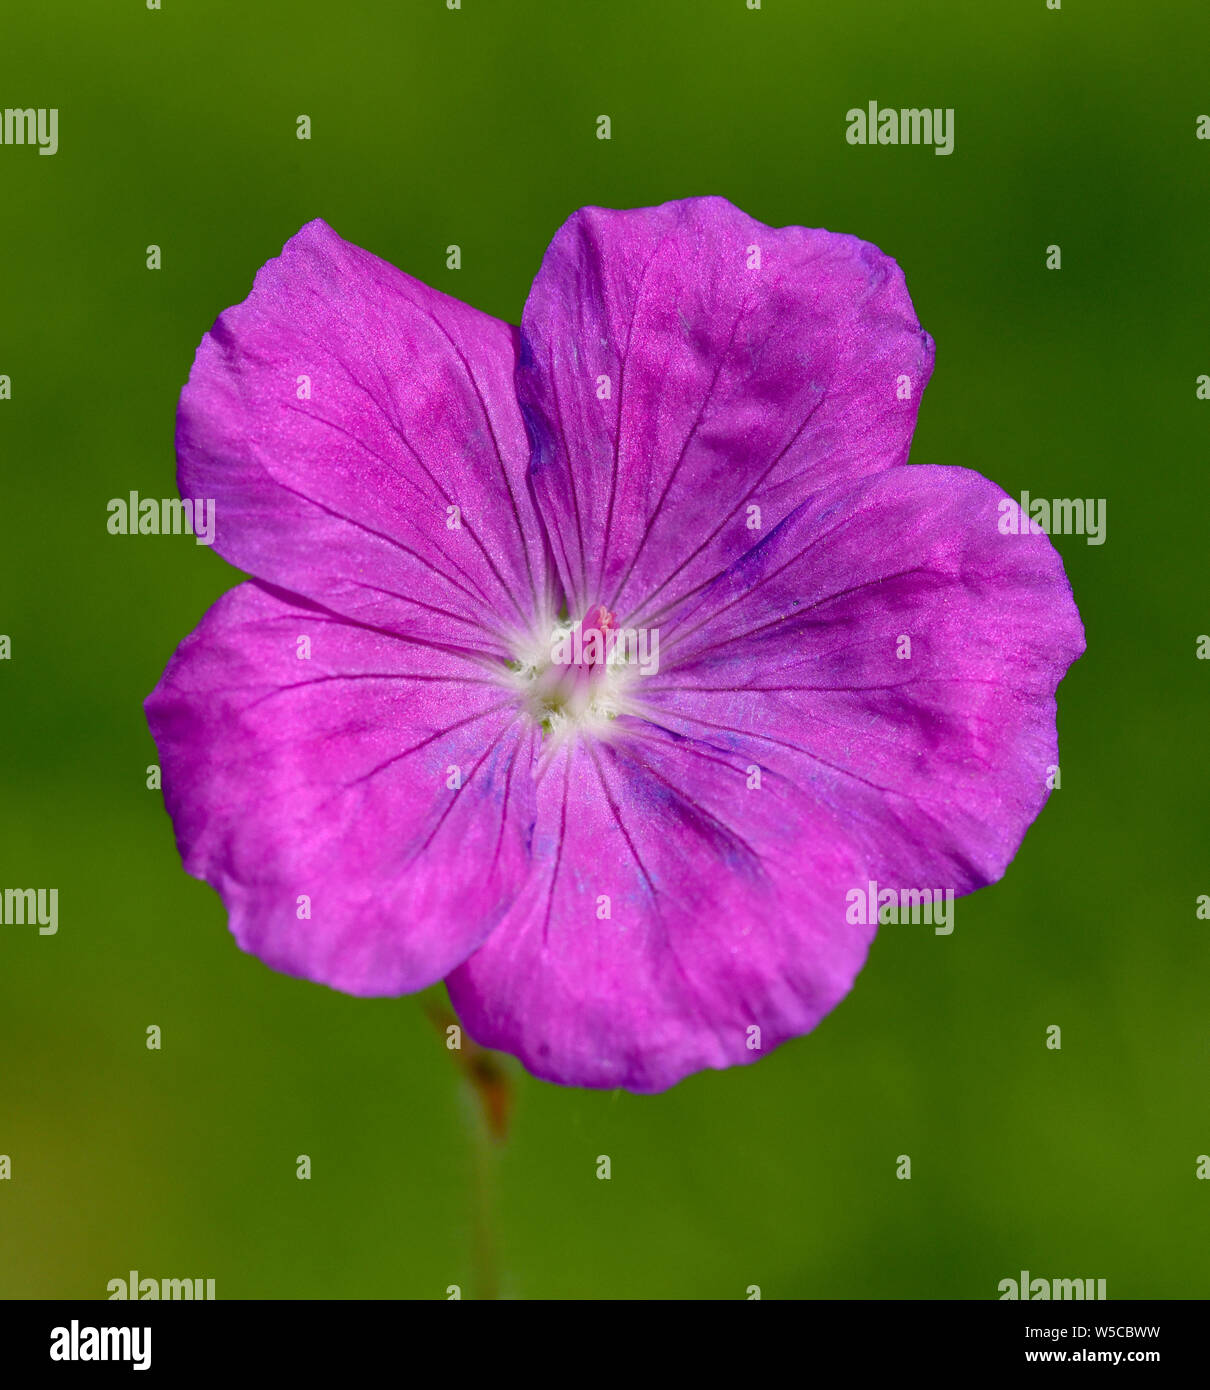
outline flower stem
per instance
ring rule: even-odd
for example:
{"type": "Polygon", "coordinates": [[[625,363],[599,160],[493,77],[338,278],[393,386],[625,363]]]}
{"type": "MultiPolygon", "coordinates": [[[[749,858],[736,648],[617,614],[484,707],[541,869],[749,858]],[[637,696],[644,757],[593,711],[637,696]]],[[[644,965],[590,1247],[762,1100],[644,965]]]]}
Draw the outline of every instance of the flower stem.
{"type": "Polygon", "coordinates": [[[499,1297],[498,1248],[496,1233],[496,1184],[498,1155],[508,1136],[513,1098],[512,1082],[497,1055],[477,1045],[463,1032],[445,1001],[431,998],[425,1001],[426,1014],[446,1042],[447,1049],[462,1073],[466,1112],[471,1133],[471,1166],[472,1296],[477,1299],[495,1300],[499,1297]]]}
{"type": "Polygon", "coordinates": [[[496,1143],[491,1134],[486,1116],[475,1105],[471,1116],[472,1142],[472,1296],[478,1300],[495,1300],[499,1298],[497,1241],[495,1216],[496,1204],[496,1143]]]}

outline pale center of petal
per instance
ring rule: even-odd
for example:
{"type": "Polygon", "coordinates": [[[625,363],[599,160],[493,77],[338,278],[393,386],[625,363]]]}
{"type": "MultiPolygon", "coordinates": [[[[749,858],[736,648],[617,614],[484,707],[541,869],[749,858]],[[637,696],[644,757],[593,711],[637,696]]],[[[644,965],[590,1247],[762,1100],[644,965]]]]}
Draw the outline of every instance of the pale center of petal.
{"type": "Polygon", "coordinates": [[[604,737],[619,714],[629,712],[630,695],[638,670],[628,645],[618,641],[612,613],[597,605],[579,620],[553,623],[547,642],[517,651],[516,658],[510,665],[523,709],[542,728],[544,738],[554,741],[582,732],[604,737]]]}

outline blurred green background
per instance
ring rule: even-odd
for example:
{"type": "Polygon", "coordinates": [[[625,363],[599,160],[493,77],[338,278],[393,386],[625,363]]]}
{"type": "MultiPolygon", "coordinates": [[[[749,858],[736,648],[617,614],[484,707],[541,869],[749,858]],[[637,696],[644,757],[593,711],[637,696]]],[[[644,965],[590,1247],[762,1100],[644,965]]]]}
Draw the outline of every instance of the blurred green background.
{"type": "Polygon", "coordinates": [[[512,1137],[494,1162],[501,1292],[519,1298],[780,1297],[991,1298],[1010,1274],[1106,1278],[1110,1298],[1210,1296],[1210,1183],[1195,1180],[1196,1156],[1210,1151],[1205,923],[1195,919],[1195,895],[1210,892],[1206,664],[1195,660],[1195,637],[1210,629],[1206,500],[1210,403],[1196,399],[1196,375],[1210,372],[1207,318],[1210,142],[1195,139],[1196,116],[1210,110],[1205,0],[1150,4],[864,0],[856,5],[746,0],[463,0],[322,3],[318,0],[43,1],[6,8],[0,51],[0,105],[60,108],[58,155],[0,145],[0,370],[13,384],[0,409],[0,625],[14,652],[0,667],[0,884],[59,887],[60,934],[0,926],[0,1149],[13,1163],[0,1188],[0,1295],[101,1298],[115,1276],[214,1277],[221,1297],[442,1297],[451,1282],[473,1293],[471,1101],[417,999],[360,1001],[272,973],[233,945],[217,895],[182,873],[160,796],[143,785],[156,756],[140,707],[176,644],[238,575],[192,540],[106,534],[109,497],[174,494],[174,406],[201,335],[302,222],[321,215],[345,237],[482,309],[516,322],[546,242],[578,205],[637,206],[720,192],[763,221],[855,232],[897,257],[938,352],[912,459],[977,468],[1015,494],[1108,499],[1107,544],[1059,537],[1090,645],[1060,691],[1062,783],[1001,884],[959,903],[953,936],[886,927],[852,996],[816,1031],[751,1068],[697,1075],[659,1098],[562,1090],[518,1073],[512,1137]],[[846,145],[845,110],[868,103],[956,108],[956,153],[846,145]],[[1044,269],[1047,245],[1062,245],[1062,271],[1044,269]],[[463,269],[445,269],[447,244],[462,246],[463,269]],[[612,141],[595,139],[597,115],[612,116],[612,141]],[[895,1180],[897,1155],[911,1155],[912,1180],[895,1180]]]}

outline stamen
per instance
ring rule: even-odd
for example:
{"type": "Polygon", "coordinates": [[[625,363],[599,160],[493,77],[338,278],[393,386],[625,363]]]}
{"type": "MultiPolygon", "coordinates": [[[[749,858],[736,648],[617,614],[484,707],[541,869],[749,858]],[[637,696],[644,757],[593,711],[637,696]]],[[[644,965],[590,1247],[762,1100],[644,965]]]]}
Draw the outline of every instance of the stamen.
{"type": "Polygon", "coordinates": [[[620,660],[610,637],[616,633],[616,616],[602,605],[596,605],[578,622],[555,622],[546,648],[520,651],[509,665],[522,706],[552,742],[581,733],[591,733],[599,737],[608,734],[610,725],[627,707],[627,692],[635,675],[625,660],[620,660]]]}

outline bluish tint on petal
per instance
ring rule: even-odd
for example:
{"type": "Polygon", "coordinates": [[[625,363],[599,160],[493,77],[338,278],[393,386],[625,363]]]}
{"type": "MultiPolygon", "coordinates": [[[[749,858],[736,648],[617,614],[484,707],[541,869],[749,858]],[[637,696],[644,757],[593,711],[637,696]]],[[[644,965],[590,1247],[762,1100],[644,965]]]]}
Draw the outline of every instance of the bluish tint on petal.
{"type": "Polygon", "coordinates": [[[475,954],[447,980],[454,1006],[475,1041],[516,1054],[534,1074],[559,1083],[647,1092],[663,1090],[696,1070],[754,1062],[786,1039],[809,1031],[848,991],[865,958],[874,929],[843,921],[844,888],[859,870],[842,840],[813,832],[809,806],[786,777],[761,790],[751,789],[744,755],[708,737],[687,739],[624,718],[609,741],[569,743],[550,762],[539,785],[533,873],[512,910],[475,954]]]}
{"type": "Polygon", "coordinates": [[[645,685],[653,717],[670,729],[743,747],[778,775],[789,776],[833,818],[834,834],[853,844],[872,876],[904,886],[943,886],[966,893],[1000,878],[1048,796],[1048,771],[1058,763],[1055,689],[1084,647],[1083,631],[1059,555],[1046,535],[1000,533],[1002,490],[972,470],[910,465],[811,498],[758,548],[703,592],[698,609],[665,634],[660,675],[645,685]]]}
{"type": "Polygon", "coordinates": [[[669,610],[748,549],[813,491],[904,462],[933,357],[933,344],[916,319],[900,268],[877,248],[854,237],[795,227],[773,229],[753,219],[723,199],[712,196],[624,212],[589,207],[573,215],[553,239],[524,309],[517,389],[534,442],[533,482],[562,578],[576,614],[597,601],[637,625],[669,610]]]}

